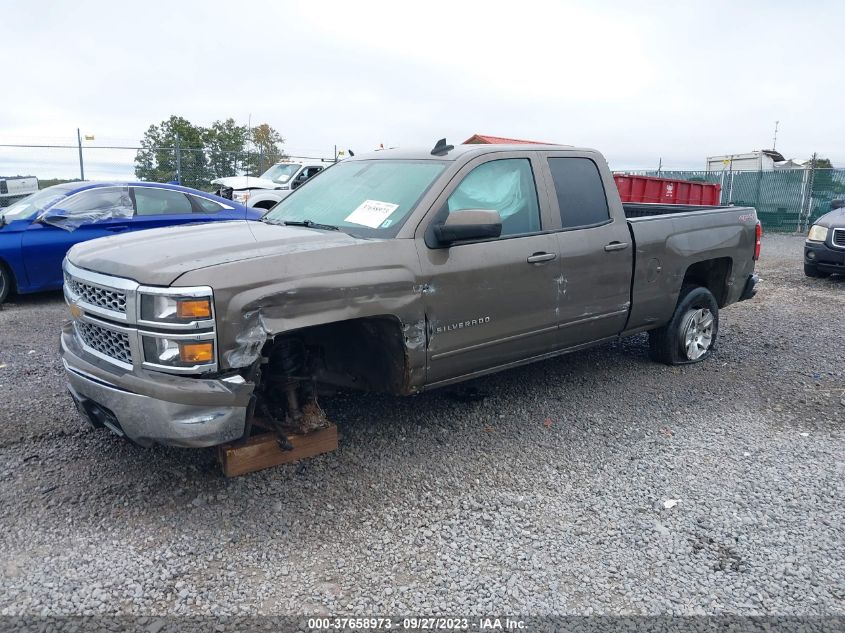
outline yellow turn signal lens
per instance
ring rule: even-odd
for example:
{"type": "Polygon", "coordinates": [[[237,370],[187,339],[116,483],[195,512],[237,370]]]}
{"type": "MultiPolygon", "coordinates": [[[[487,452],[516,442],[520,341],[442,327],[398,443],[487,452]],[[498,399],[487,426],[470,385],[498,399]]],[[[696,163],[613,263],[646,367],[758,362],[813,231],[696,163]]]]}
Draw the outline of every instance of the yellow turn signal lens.
{"type": "Polygon", "coordinates": [[[213,342],[203,342],[201,343],[179,343],[179,347],[180,361],[186,363],[208,363],[213,361],[213,342]]]}
{"type": "Polygon", "coordinates": [[[211,318],[211,307],[209,299],[192,299],[188,300],[178,300],[176,305],[177,309],[177,317],[180,319],[207,319],[211,318]]]}

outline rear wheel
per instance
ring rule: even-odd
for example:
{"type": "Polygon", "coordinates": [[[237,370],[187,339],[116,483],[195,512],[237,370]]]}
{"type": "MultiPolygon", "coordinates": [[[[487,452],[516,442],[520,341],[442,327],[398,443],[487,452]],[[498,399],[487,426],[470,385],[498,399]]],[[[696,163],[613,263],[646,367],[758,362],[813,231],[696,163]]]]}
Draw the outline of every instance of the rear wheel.
{"type": "Polygon", "coordinates": [[[681,292],[675,311],[669,323],[661,328],[649,332],[650,355],[653,360],[671,365],[689,364],[702,361],[707,358],[715,347],[718,333],[718,304],[710,291],[703,287],[684,287],[681,292]]]}
{"type": "Polygon", "coordinates": [[[0,263],[0,305],[4,302],[12,288],[12,280],[11,275],[4,264],[0,263]]]}
{"type": "Polygon", "coordinates": [[[815,264],[810,264],[804,263],[804,272],[807,277],[816,278],[824,278],[829,277],[830,273],[819,271],[815,264]]]}

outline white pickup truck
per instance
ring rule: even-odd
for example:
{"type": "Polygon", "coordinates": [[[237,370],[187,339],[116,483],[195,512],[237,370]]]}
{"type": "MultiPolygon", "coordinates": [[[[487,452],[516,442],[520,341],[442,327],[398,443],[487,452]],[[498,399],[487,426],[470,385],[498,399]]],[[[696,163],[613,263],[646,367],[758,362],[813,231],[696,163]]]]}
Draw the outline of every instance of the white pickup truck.
{"type": "Polygon", "coordinates": [[[334,160],[290,157],[273,165],[259,177],[239,176],[220,178],[211,181],[213,185],[218,185],[217,195],[234,200],[249,207],[269,209],[299,186],[321,171],[335,162],[334,160]]]}
{"type": "Polygon", "coordinates": [[[16,176],[14,177],[0,177],[0,208],[9,206],[15,202],[38,191],[39,187],[38,178],[30,176],[16,176]]]}

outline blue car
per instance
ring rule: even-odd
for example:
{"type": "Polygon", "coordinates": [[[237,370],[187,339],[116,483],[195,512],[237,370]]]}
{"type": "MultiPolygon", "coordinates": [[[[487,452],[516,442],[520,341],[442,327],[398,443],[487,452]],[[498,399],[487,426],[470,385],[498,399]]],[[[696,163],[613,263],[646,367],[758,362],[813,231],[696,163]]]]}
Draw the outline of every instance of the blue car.
{"type": "Polygon", "coordinates": [[[0,304],[10,292],[30,293],[61,288],[63,281],[61,264],[69,248],[79,242],[125,232],[190,223],[259,219],[266,210],[247,208],[239,203],[178,185],[151,183],[113,183],[74,182],[48,187],[0,211],[0,304]]]}

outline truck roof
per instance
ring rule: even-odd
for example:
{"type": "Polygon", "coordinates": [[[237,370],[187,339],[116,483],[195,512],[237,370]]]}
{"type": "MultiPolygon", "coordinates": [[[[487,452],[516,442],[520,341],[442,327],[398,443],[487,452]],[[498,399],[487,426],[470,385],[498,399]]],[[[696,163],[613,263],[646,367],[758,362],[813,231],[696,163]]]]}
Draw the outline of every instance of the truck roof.
{"type": "Polygon", "coordinates": [[[587,148],[577,148],[571,145],[549,144],[470,144],[466,145],[456,145],[446,153],[437,155],[432,154],[432,148],[399,148],[380,150],[363,154],[357,154],[353,157],[345,160],[389,159],[428,160],[453,161],[469,155],[480,155],[495,152],[520,151],[549,151],[572,150],[595,151],[587,148]]]}
{"type": "Polygon", "coordinates": [[[326,158],[305,157],[289,156],[275,162],[274,165],[285,164],[297,164],[306,163],[310,164],[335,163],[334,159],[326,158]]]}

